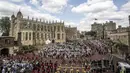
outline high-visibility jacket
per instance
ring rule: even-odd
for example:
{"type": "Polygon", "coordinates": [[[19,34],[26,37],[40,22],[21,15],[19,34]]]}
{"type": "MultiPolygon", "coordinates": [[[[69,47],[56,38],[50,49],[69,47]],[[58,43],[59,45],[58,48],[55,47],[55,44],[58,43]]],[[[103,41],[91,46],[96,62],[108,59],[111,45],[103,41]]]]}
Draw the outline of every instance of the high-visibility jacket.
{"type": "Polygon", "coordinates": [[[125,73],[125,68],[123,66],[120,71],[120,73],[125,73]]]}

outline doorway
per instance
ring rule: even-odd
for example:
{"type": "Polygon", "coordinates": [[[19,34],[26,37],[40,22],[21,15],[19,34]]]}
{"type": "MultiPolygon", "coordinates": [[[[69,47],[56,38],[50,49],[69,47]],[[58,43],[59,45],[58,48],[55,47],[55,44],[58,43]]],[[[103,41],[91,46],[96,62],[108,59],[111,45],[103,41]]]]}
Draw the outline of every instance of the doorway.
{"type": "Polygon", "coordinates": [[[52,40],[52,43],[55,43],[55,40],[52,40]]]}
{"type": "Polygon", "coordinates": [[[8,56],[9,54],[9,49],[7,48],[3,48],[0,52],[0,54],[4,56],[8,56]]]}

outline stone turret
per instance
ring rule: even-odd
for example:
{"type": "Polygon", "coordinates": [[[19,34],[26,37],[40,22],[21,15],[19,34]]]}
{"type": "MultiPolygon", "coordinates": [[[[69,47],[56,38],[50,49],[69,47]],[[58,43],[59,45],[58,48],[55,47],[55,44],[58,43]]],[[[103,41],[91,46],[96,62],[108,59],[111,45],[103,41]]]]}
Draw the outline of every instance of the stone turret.
{"type": "Polygon", "coordinates": [[[17,14],[17,19],[22,19],[23,17],[23,16],[20,10],[17,14]]]}
{"type": "Polygon", "coordinates": [[[13,14],[11,17],[11,22],[10,29],[9,36],[13,36],[13,32],[15,19],[15,15],[13,14]]]}
{"type": "Polygon", "coordinates": [[[14,14],[11,16],[11,20],[14,20],[15,19],[15,15],[14,14]]]}

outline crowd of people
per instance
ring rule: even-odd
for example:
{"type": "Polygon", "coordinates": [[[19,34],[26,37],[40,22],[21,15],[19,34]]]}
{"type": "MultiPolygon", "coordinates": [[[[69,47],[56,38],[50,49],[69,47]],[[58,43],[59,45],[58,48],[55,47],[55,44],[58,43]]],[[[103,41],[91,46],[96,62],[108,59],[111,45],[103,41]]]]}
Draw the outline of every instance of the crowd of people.
{"type": "Polygon", "coordinates": [[[87,70],[90,65],[92,61],[91,57],[96,53],[100,55],[104,55],[108,54],[108,49],[111,47],[107,44],[104,44],[105,41],[99,40],[92,40],[88,41],[79,41],[63,43],[52,43],[47,45],[42,49],[36,53],[29,53],[21,55],[11,56],[6,57],[4,56],[0,56],[0,67],[1,67],[0,71],[1,71],[0,73],[53,73],[57,72],[57,69],[59,69],[59,66],[64,67],[72,67],[70,66],[77,67],[83,67],[85,71],[86,70],[87,70]]]}
{"type": "Polygon", "coordinates": [[[3,58],[2,56],[0,57],[1,61],[1,66],[0,64],[1,68],[0,73],[55,73],[57,69],[58,65],[57,61],[47,60],[46,60],[41,57],[39,57],[39,56],[32,53],[27,53],[29,54],[21,55],[6,57],[4,56],[3,58]]]}
{"type": "Polygon", "coordinates": [[[104,55],[108,53],[108,48],[110,48],[110,46],[103,43],[103,41],[99,40],[101,41],[95,40],[93,40],[88,41],[79,41],[75,42],[63,43],[50,44],[45,47],[41,53],[42,53],[44,57],[57,58],[57,59],[61,58],[64,59],[62,58],[66,59],[79,58],[85,58],[83,57],[87,58],[93,55],[94,55],[95,51],[96,52],[101,55],[104,55]]]}

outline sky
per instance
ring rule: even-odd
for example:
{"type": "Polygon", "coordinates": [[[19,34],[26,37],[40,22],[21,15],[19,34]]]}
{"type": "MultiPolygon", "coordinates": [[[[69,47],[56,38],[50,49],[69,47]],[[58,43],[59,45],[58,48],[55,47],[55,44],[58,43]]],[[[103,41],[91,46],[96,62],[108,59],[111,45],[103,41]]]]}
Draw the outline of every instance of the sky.
{"type": "Polygon", "coordinates": [[[83,31],[87,31],[91,30],[91,24],[95,22],[100,23],[104,23],[107,21],[112,21],[116,22],[117,25],[121,25],[125,27],[129,25],[128,19],[128,15],[130,15],[130,0],[0,0],[0,17],[6,16],[10,16],[9,17],[13,14],[17,15],[17,13],[20,9],[25,19],[26,18],[29,16],[30,19],[34,18],[34,19],[38,18],[40,21],[40,19],[44,20],[55,21],[64,21],[66,26],[70,26],[69,25],[73,27],[77,27],[78,30],[83,31]],[[95,18],[97,19],[99,20],[95,20],[95,18]]]}

